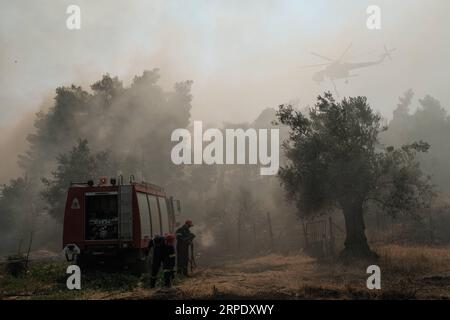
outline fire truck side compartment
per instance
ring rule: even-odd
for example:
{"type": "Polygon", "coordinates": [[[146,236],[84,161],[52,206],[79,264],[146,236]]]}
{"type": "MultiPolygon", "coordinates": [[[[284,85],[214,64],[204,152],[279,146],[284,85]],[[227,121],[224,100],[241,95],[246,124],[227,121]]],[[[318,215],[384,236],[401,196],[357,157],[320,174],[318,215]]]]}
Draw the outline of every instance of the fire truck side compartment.
{"type": "Polygon", "coordinates": [[[119,188],[119,222],[119,238],[122,242],[126,241],[127,242],[132,240],[133,223],[132,193],[132,185],[120,185],[119,188]]]}
{"type": "Polygon", "coordinates": [[[79,247],[82,255],[97,256],[118,255],[132,259],[141,259],[146,252],[149,241],[154,235],[174,232],[175,216],[173,198],[168,199],[163,188],[150,184],[133,182],[127,185],[122,184],[105,186],[72,185],[68,191],[64,217],[63,236],[63,247],[70,245],[75,245],[79,247]],[[114,197],[118,203],[112,203],[114,197]]]}

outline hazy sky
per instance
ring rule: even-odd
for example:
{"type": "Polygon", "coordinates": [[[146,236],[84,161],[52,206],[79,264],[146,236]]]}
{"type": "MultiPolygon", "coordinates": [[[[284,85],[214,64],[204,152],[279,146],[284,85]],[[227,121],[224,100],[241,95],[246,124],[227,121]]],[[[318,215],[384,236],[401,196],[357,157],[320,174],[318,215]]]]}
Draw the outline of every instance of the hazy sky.
{"type": "Polygon", "coordinates": [[[304,65],[324,62],[308,53],[314,51],[336,59],[352,41],[353,46],[345,60],[352,61],[375,60],[382,53],[383,45],[397,48],[392,60],[375,67],[356,71],[359,76],[350,80],[349,84],[337,82],[341,95],[367,95],[373,106],[389,117],[399,95],[411,86],[419,96],[429,93],[447,105],[450,97],[450,23],[448,19],[450,0],[415,0],[379,1],[347,0],[239,1],[235,0],[169,1],[134,0],[130,1],[95,0],[78,1],[44,0],[36,1],[0,0],[0,130],[14,127],[25,115],[36,111],[51,98],[57,86],[75,83],[86,87],[106,72],[121,77],[127,86],[134,75],[155,67],[161,68],[163,86],[169,89],[175,81],[190,79],[194,81],[193,120],[204,120],[216,123],[224,121],[244,122],[253,120],[263,109],[296,99],[305,105],[313,103],[315,96],[332,87],[329,82],[318,85],[311,80],[313,69],[300,69],[304,65]],[[382,10],[382,30],[372,32],[366,28],[366,7],[371,4],[378,4],[382,10]],[[80,5],[82,23],[81,30],[70,31],[66,27],[66,9],[69,4],[80,5]]]}

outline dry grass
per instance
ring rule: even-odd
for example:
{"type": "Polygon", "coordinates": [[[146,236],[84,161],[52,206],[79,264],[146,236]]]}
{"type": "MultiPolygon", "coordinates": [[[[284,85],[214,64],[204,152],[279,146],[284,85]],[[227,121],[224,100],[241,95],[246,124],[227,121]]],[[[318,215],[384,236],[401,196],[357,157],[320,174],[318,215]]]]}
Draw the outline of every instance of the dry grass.
{"type": "Polygon", "coordinates": [[[421,246],[409,247],[393,245],[377,248],[381,258],[381,262],[387,271],[395,274],[402,273],[417,275],[423,275],[427,273],[450,271],[450,248],[436,248],[421,246]]]}
{"type": "Polygon", "coordinates": [[[356,263],[349,266],[336,263],[320,263],[309,257],[302,255],[287,256],[277,255],[272,255],[226,264],[219,268],[199,270],[195,277],[186,281],[179,287],[185,298],[254,298],[297,299],[419,299],[450,298],[450,248],[406,247],[389,245],[376,248],[380,255],[379,263],[382,273],[382,290],[376,291],[367,289],[366,282],[368,276],[366,272],[367,264],[361,263],[356,263]]]}
{"type": "Polygon", "coordinates": [[[184,279],[176,284],[175,288],[168,290],[148,289],[143,280],[122,290],[102,290],[101,284],[96,288],[91,286],[91,290],[73,298],[90,299],[236,299],[244,298],[249,299],[450,299],[450,248],[408,247],[391,245],[374,248],[380,255],[379,265],[382,273],[381,278],[382,290],[370,290],[366,288],[367,272],[367,263],[357,263],[346,265],[334,262],[319,262],[303,254],[289,255],[272,254],[256,258],[236,260],[232,261],[228,259],[221,264],[197,269],[191,278],[184,279]]]}
{"type": "Polygon", "coordinates": [[[385,281],[387,289],[384,298],[394,298],[397,296],[400,298],[425,299],[450,299],[450,247],[435,248],[423,246],[408,247],[395,245],[390,245],[378,248],[381,257],[380,263],[385,281]]]}

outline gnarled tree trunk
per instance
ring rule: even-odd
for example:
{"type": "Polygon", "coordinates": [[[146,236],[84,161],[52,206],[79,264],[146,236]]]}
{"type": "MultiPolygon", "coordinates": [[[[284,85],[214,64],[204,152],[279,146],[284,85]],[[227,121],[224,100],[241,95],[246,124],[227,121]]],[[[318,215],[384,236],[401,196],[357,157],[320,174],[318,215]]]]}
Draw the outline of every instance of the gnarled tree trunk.
{"type": "Polygon", "coordinates": [[[341,258],[376,258],[377,256],[369,247],[365,233],[365,227],[363,213],[362,203],[350,203],[342,206],[344,216],[345,220],[346,232],[345,248],[341,253],[341,258]]]}

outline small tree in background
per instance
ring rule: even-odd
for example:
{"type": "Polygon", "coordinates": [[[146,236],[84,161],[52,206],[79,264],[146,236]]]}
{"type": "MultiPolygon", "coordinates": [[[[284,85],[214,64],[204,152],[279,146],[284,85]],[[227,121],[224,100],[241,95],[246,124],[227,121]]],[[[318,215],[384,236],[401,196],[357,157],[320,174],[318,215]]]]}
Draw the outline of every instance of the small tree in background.
{"type": "Polygon", "coordinates": [[[0,234],[4,236],[0,244],[0,252],[12,252],[17,249],[16,245],[19,247],[18,250],[20,254],[22,245],[18,245],[33,231],[34,226],[35,210],[37,200],[32,191],[32,184],[27,176],[11,180],[9,184],[2,187],[0,194],[0,234]]]}
{"type": "Polygon", "coordinates": [[[288,105],[280,106],[276,116],[280,122],[290,127],[289,139],[283,144],[289,164],[279,169],[279,175],[290,199],[295,201],[301,216],[311,216],[319,214],[326,208],[336,207],[342,210],[345,220],[346,234],[345,247],[340,257],[376,257],[369,247],[365,233],[364,214],[368,207],[369,202],[392,215],[400,213],[413,213],[416,209],[427,206],[432,196],[432,189],[427,178],[423,176],[416,158],[416,152],[426,152],[430,146],[423,142],[409,144],[397,149],[390,147],[385,148],[379,144],[378,137],[380,132],[386,129],[381,126],[381,117],[372,110],[365,97],[355,97],[336,102],[330,92],[318,97],[316,105],[310,109],[308,118],[288,105]]]}
{"type": "Polygon", "coordinates": [[[90,179],[96,179],[100,176],[105,175],[111,175],[113,168],[108,152],[100,152],[94,155],[90,151],[87,140],[80,140],[69,153],[60,155],[57,159],[57,169],[52,173],[53,179],[48,179],[44,178],[43,181],[45,188],[42,194],[47,203],[49,214],[58,221],[62,221],[65,207],[66,195],[71,182],[86,182],[90,179]]]}

